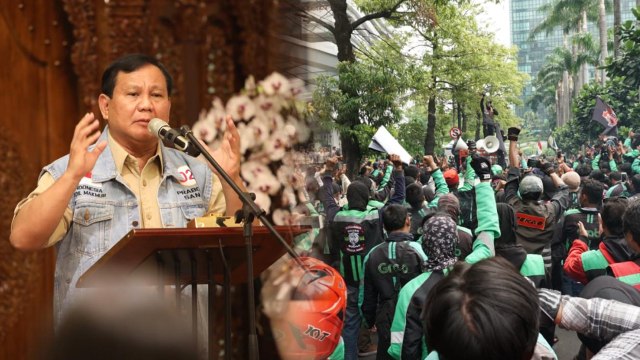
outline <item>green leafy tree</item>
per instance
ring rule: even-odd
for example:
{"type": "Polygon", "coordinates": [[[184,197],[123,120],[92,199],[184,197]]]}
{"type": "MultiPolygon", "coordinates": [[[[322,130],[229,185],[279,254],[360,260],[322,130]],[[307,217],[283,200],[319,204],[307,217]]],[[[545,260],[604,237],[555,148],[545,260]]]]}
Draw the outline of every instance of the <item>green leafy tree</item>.
{"type": "MultiPolygon", "coordinates": [[[[515,51],[495,43],[492,37],[479,29],[475,20],[477,9],[475,5],[466,2],[454,3],[422,1],[411,2],[411,13],[415,15],[406,19],[405,25],[409,26],[419,35],[422,46],[428,49],[420,60],[422,69],[419,80],[415,82],[415,103],[426,102],[427,114],[427,125],[424,141],[424,153],[432,153],[440,142],[437,138],[438,108],[453,109],[460,114],[462,128],[468,131],[468,124],[477,125],[480,95],[490,91],[492,103],[500,110],[498,119],[504,128],[520,122],[513,113],[510,105],[520,103],[518,97],[527,78],[526,75],[517,71],[515,51]]],[[[447,112],[445,116],[454,115],[447,112]]]]}
{"type": "Polygon", "coordinates": [[[357,89],[347,81],[353,74],[360,72],[351,66],[356,60],[356,53],[352,39],[353,35],[364,23],[376,19],[388,19],[394,16],[407,0],[397,0],[391,1],[381,0],[369,1],[367,5],[361,3],[366,13],[357,19],[348,10],[347,0],[327,0],[323,2],[333,14],[333,23],[319,18],[306,9],[302,7],[298,1],[293,0],[287,2],[294,8],[299,9],[303,17],[323,27],[331,34],[338,49],[337,60],[343,64],[338,69],[338,77],[336,82],[332,84],[332,89],[338,89],[340,93],[337,97],[341,99],[341,103],[334,107],[334,113],[329,114],[325,113],[325,119],[332,118],[340,131],[340,136],[342,147],[349,174],[352,175],[358,167],[362,156],[361,150],[363,146],[356,132],[352,131],[362,124],[360,117],[359,96],[357,89]]]}
{"type": "Polygon", "coordinates": [[[623,127],[636,128],[640,127],[640,106],[637,101],[638,97],[638,89],[625,84],[623,79],[619,77],[614,77],[609,80],[605,86],[595,83],[588,84],[583,89],[575,103],[574,111],[575,115],[575,119],[556,129],[554,133],[557,143],[564,149],[576,151],[584,144],[593,144],[599,134],[603,132],[604,128],[599,124],[591,120],[596,101],[596,96],[600,97],[610,106],[614,109],[619,120],[619,127],[623,127]]]}
{"type": "MultiPolygon", "coordinates": [[[[317,78],[317,86],[313,96],[314,113],[322,126],[327,129],[337,129],[343,138],[348,137],[353,140],[356,145],[358,164],[362,155],[368,152],[368,144],[378,127],[391,125],[400,121],[401,117],[400,107],[404,104],[408,81],[406,77],[411,74],[411,65],[402,59],[402,54],[393,50],[400,47],[401,38],[388,38],[373,45],[365,55],[360,52],[356,52],[356,62],[343,62],[338,65],[338,76],[325,76],[317,78]],[[351,114],[352,118],[348,122],[339,119],[345,114],[351,114]]],[[[348,157],[348,153],[343,153],[348,157]]]]}
{"type": "Polygon", "coordinates": [[[422,144],[425,128],[426,108],[422,105],[412,107],[412,108],[406,112],[407,120],[394,125],[397,130],[399,143],[411,154],[415,156],[417,154],[422,154],[424,150],[422,144]]]}
{"type": "MultiPolygon", "coordinates": [[[[640,87],[640,29],[637,24],[631,21],[626,21],[620,28],[620,40],[621,46],[618,58],[610,59],[606,67],[607,72],[610,77],[620,77],[626,85],[636,88],[640,87]]],[[[636,19],[640,19],[640,14],[637,9],[631,9],[636,19]]]]}

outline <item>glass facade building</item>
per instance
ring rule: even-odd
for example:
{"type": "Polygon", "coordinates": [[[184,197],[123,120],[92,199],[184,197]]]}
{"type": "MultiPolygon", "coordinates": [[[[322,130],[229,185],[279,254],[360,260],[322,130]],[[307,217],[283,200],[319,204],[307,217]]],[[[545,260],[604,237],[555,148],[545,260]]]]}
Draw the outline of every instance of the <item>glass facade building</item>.
{"type": "MultiPolygon", "coordinates": [[[[518,67],[519,71],[526,73],[530,76],[531,80],[535,79],[538,72],[543,65],[547,56],[552,53],[555,48],[562,45],[562,31],[558,28],[548,35],[544,33],[538,35],[533,39],[529,39],[531,32],[544,18],[546,14],[538,10],[542,6],[554,0],[510,0],[511,34],[512,44],[518,47],[518,67]]],[[[635,0],[621,0],[621,6],[622,22],[635,19],[630,9],[635,6],[635,0]]],[[[532,84],[529,82],[523,92],[522,98],[523,102],[532,94],[532,84]]],[[[595,41],[599,41],[597,24],[589,24],[589,29],[592,33],[595,41]]],[[[525,105],[516,107],[516,112],[518,116],[522,117],[524,113],[532,109],[525,105]]],[[[608,27],[613,26],[613,17],[612,12],[607,16],[608,27]]],[[[593,76],[592,69],[589,75],[593,76]]]]}

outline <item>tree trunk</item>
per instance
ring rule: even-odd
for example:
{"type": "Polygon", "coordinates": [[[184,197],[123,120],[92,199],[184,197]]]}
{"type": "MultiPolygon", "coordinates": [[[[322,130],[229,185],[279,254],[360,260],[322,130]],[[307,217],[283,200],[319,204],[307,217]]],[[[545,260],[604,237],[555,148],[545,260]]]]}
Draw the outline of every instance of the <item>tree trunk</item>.
{"type": "Polygon", "coordinates": [[[345,133],[341,133],[340,136],[342,147],[342,153],[344,157],[344,162],[347,166],[347,175],[350,179],[354,179],[357,175],[359,168],[361,159],[360,148],[359,142],[355,134],[345,133]]]}
{"type": "Polygon", "coordinates": [[[427,128],[424,145],[425,154],[430,155],[434,155],[435,143],[435,137],[436,115],[436,98],[435,93],[429,96],[427,110],[428,110],[427,123],[427,128]]]}
{"type": "MultiPolygon", "coordinates": [[[[561,87],[562,85],[562,96],[559,100],[562,105],[562,114],[560,126],[564,124],[569,120],[569,111],[571,99],[571,89],[570,82],[569,69],[565,69],[562,74],[561,87]]],[[[563,36],[563,45],[565,49],[569,50],[570,45],[569,44],[568,35],[566,32],[563,36]]]]}
{"type": "MultiPolygon", "coordinates": [[[[433,155],[435,148],[435,137],[436,115],[436,95],[437,73],[438,73],[437,69],[434,65],[431,70],[431,93],[429,94],[427,110],[428,111],[427,120],[427,127],[425,136],[424,147],[426,155],[433,155]]],[[[439,55],[439,43],[435,33],[433,35],[432,48],[433,56],[436,57],[439,55]]]]}
{"type": "Polygon", "coordinates": [[[351,41],[353,30],[350,20],[347,13],[347,0],[328,0],[331,9],[333,14],[335,24],[334,25],[335,29],[334,34],[335,39],[338,50],[337,58],[340,62],[344,61],[351,62],[355,62],[355,55],[351,41]]]}
{"type": "Polygon", "coordinates": [[[619,54],[620,43],[620,39],[619,30],[621,22],[621,7],[620,0],[613,0],[614,14],[614,58],[618,58],[619,54]]]}
{"type": "Polygon", "coordinates": [[[476,121],[475,126],[476,124],[475,133],[475,141],[478,141],[481,137],[481,131],[482,117],[482,113],[478,112],[477,113],[476,121]]]}
{"type": "MultiPolygon", "coordinates": [[[[356,60],[351,38],[353,30],[347,11],[347,0],[328,0],[331,9],[333,14],[335,25],[334,36],[338,50],[337,59],[341,62],[354,63],[356,60]]],[[[347,132],[340,135],[342,146],[342,152],[345,157],[345,162],[347,165],[347,173],[351,178],[357,173],[361,157],[360,147],[356,136],[347,132]]],[[[337,123],[347,125],[347,128],[351,128],[359,123],[358,109],[351,109],[348,113],[344,112],[337,114],[337,123]]],[[[342,83],[339,72],[339,88],[345,95],[351,98],[359,96],[350,89],[353,88],[342,83]]]]}
{"type": "Polygon", "coordinates": [[[563,84],[559,83],[556,89],[556,122],[558,127],[562,125],[563,121],[563,114],[564,114],[562,106],[563,102],[562,101],[563,96],[562,91],[562,85],[563,84]]]}
{"type": "MultiPolygon", "coordinates": [[[[605,4],[605,0],[599,0],[599,4],[598,11],[599,15],[598,18],[598,24],[600,40],[600,57],[599,66],[603,66],[605,64],[605,60],[608,55],[607,46],[607,28],[606,19],[605,4]]],[[[605,70],[601,70],[601,82],[603,86],[606,81],[606,75],[604,71],[605,70]]]]}
{"type": "Polygon", "coordinates": [[[468,125],[468,120],[467,116],[466,111],[463,110],[462,113],[462,125],[461,129],[463,134],[466,133],[468,125]]]}
{"type": "MultiPolygon", "coordinates": [[[[578,94],[581,89],[587,82],[588,80],[588,73],[587,64],[582,64],[580,68],[580,72],[581,76],[580,85],[577,91],[578,94]]],[[[582,14],[581,28],[581,32],[582,34],[586,34],[588,30],[588,22],[587,15],[586,11],[583,11],[582,14]]]]}
{"type": "MultiPolygon", "coordinates": [[[[355,134],[348,130],[340,134],[342,144],[342,152],[346,157],[347,171],[350,176],[357,171],[362,156],[358,140],[355,134]]],[[[347,129],[352,129],[360,123],[359,116],[359,107],[355,106],[347,109],[342,109],[337,115],[336,122],[347,126],[347,129]]],[[[341,76],[339,72],[339,87],[343,94],[344,94],[350,98],[357,98],[358,96],[353,87],[345,83],[345,77],[341,76]]]]}
{"type": "MultiPolygon", "coordinates": [[[[574,97],[577,95],[576,88],[578,88],[580,84],[579,83],[579,75],[580,69],[576,69],[574,74],[572,74],[573,82],[574,87],[573,85],[572,97],[574,97]]],[[[578,46],[573,42],[572,41],[571,48],[572,58],[575,65],[575,61],[576,63],[578,53],[580,50],[578,46]]]]}
{"type": "Polygon", "coordinates": [[[563,83],[564,89],[563,108],[564,112],[563,119],[563,125],[567,123],[570,119],[571,113],[570,115],[571,109],[571,90],[570,77],[568,71],[563,71],[563,83]]]}

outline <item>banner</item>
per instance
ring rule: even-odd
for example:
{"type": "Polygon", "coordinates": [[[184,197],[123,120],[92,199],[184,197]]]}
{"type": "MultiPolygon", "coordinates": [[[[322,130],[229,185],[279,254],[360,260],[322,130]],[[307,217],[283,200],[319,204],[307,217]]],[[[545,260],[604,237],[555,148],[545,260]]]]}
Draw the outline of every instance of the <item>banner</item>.
{"type": "Polygon", "coordinates": [[[388,131],[384,126],[381,126],[374,135],[370,144],[369,143],[369,148],[381,152],[385,152],[388,154],[392,154],[399,155],[403,163],[407,164],[411,163],[412,158],[406,150],[400,144],[388,131]]]}
{"type": "Polygon", "coordinates": [[[607,104],[599,97],[596,97],[596,104],[593,111],[592,118],[593,121],[596,121],[605,127],[605,129],[602,134],[607,135],[618,137],[617,128],[618,119],[613,109],[607,104]]]}

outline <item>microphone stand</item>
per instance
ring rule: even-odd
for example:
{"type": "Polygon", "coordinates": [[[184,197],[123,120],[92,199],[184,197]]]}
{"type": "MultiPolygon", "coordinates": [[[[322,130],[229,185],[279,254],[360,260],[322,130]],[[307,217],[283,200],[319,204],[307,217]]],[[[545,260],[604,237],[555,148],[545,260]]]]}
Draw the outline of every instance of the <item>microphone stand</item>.
{"type": "Polygon", "coordinates": [[[293,250],[282,236],[276,231],[274,227],[266,217],[266,213],[254,202],[255,194],[244,192],[238,187],[228,174],[209,153],[208,151],[193,134],[188,125],[184,125],[180,129],[181,134],[186,137],[201,153],[217,172],[239,197],[243,204],[243,208],[236,213],[236,223],[244,219],[243,232],[245,242],[247,262],[247,279],[249,307],[249,359],[254,360],[258,360],[258,346],[256,328],[256,322],[253,267],[253,254],[252,237],[253,233],[252,226],[254,219],[257,217],[270,232],[281,244],[302,269],[307,269],[300,260],[298,254],[293,250]]]}

